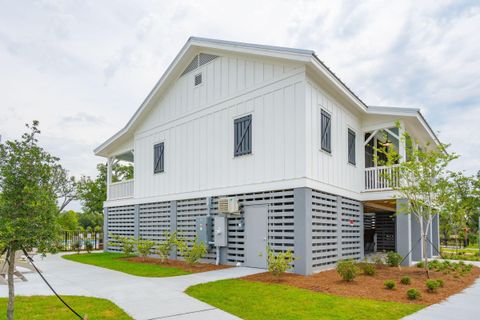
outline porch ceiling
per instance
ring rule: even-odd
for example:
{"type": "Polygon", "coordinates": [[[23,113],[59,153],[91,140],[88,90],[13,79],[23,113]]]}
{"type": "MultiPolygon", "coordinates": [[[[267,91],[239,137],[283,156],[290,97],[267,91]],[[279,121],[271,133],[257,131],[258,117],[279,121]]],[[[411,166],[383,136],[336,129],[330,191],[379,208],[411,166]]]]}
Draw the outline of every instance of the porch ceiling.
{"type": "Polygon", "coordinates": [[[396,200],[394,199],[390,199],[386,200],[376,200],[366,201],[362,204],[364,204],[364,212],[368,212],[372,213],[377,212],[396,212],[396,200]]]}

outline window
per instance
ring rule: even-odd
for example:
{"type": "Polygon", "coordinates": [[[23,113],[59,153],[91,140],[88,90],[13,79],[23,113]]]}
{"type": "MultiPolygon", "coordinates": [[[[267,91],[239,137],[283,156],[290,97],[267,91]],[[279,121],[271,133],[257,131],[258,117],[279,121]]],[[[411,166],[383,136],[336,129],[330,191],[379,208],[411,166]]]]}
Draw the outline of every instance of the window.
{"type": "Polygon", "coordinates": [[[355,150],[356,146],[355,142],[356,138],[356,135],[354,131],[350,129],[348,129],[348,162],[351,164],[355,165],[356,163],[356,157],[355,150]]]}
{"type": "Polygon", "coordinates": [[[252,115],[248,115],[234,120],[234,156],[239,156],[253,153],[252,152],[252,115]]]}
{"type": "Polygon", "coordinates": [[[194,78],[194,85],[197,86],[201,84],[202,82],[202,73],[198,73],[200,74],[196,74],[194,78]]]}
{"type": "Polygon", "coordinates": [[[331,153],[331,115],[322,109],[321,112],[321,149],[330,153],[331,153]]]}
{"type": "Polygon", "coordinates": [[[154,173],[159,173],[164,172],[164,144],[162,141],[161,143],[155,144],[154,147],[154,173]]]}

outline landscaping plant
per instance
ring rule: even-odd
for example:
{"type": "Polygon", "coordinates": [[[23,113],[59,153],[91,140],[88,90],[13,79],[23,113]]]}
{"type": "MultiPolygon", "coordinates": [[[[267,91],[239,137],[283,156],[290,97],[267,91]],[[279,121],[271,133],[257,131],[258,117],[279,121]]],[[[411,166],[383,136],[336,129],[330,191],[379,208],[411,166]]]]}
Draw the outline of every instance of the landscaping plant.
{"type": "Polygon", "coordinates": [[[444,281],[442,279],[438,279],[436,280],[437,282],[439,287],[442,288],[444,287],[444,281]]]}
{"type": "Polygon", "coordinates": [[[163,262],[168,259],[170,254],[174,247],[177,241],[177,236],[176,232],[171,233],[165,232],[164,235],[165,240],[163,241],[157,246],[156,251],[162,261],[163,262]]]}
{"type": "Polygon", "coordinates": [[[291,264],[294,262],[295,258],[290,250],[279,252],[278,253],[272,250],[268,245],[266,249],[267,255],[267,259],[268,269],[273,275],[278,276],[284,273],[291,268],[291,264]]]}
{"type": "Polygon", "coordinates": [[[399,254],[396,252],[391,251],[387,253],[387,255],[386,260],[388,265],[391,267],[398,267],[403,257],[399,254]]]}
{"type": "Polygon", "coordinates": [[[421,298],[421,294],[416,288],[412,288],[407,290],[407,295],[408,299],[413,300],[417,300],[421,298]]]}
{"type": "Polygon", "coordinates": [[[376,269],[375,265],[368,263],[366,263],[362,265],[362,267],[364,274],[370,276],[374,276],[376,273],[376,269]]]}
{"type": "Polygon", "coordinates": [[[57,159],[39,146],[37,137],[40,133],[38,126],[38,121],[33,121],[33,125],[27,125],[28,132],[23,134],[19,140],[7,141],[0,144],[0,242],[6,251],[8,262],[8,300],[6,316],[8,320],[14,320],[14,303],[15,299],[14,288],[15,254],[17,250],[38,248],[40,252],[51,252],[57,249],[57,240],[60,236],[58,222],[58,213],[57,200],[60,195],[59,184],[65,182],[58,176],[62,168],[57,159]]]}
{"type": "Polygon", "coordinates": [[[432,292],[430,293],[436,292],[439,286],[439,282],[437,280],[429,279],[425,282],[428,292],[432,292]]]}
{"type": "Polygon", "coordinates": [[[337,263],[336,270],[343,280],[348,281],[353,281],[356,277],[358,273],[358,268],[354,260],[348,259],[346,260],[342,260],[337,263]]]}
{"type": "MultiPolygon", "coordinates": [[[[131,255],[134,253],[135,245],[135,240],[133,237],[119,236],[112,236],[112,240],[113,238],[115,241],[120,243],[120,248],[121,246],[122,252],[126,255],[131,255]]],[[[118,244],[113,244],[116,245],[118,244]]]]}
{"type": "Polygon", "coordinates": [[[85,241],[85,248],[89,254],[93,249],[93,244],[90,240],[86,240],[88,241],[85,241]]]}
{"type": "Polygon", "coordinates": [[[77,240],[72,243],[72,249],[78,253],[76,254],[80,254],[80,252],[82,245],[81,240],[77,240]]]}
{"type": "Polygon", "coordinates": [[[406,276],[405,276],[403,277],[402,277],[400,281],[401,283],[401,284],[405,285],[409,285],[411,284],[411,280],[410,277],[406,276]]]}
{"type": "Polygon", "coordinates": [[[136,241],[137,251],[139,255],[143,260],[150,254],[151,254],[152,250],[156,243],[154,241],[146,239],[139,239],[136,241]]]}
{"type": "Polygon", "coordinates": [[[394,280],[388,280],[384,282],[384,285],[387,289],[392,290],[396,288],[396,284],[394,280]]]}
{"type": "Polygon", "coordinates": [[[191,266],[198,262],[202,258],[204,257],[207,252],[207,246],[203,242],[199,242],[197,238],[195,238],[191,246],[189,246],[187,240],[179,237],[176,241],[176,246],[178,247],[180,254],[184,259],[187,264],[191,266]]]}

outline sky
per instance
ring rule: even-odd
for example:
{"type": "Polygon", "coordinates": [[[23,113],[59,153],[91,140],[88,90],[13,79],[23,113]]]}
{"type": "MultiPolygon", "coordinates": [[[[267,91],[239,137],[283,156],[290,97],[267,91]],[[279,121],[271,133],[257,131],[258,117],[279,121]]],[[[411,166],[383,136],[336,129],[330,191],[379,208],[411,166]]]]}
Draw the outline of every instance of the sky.
{"type": "Polygon", "coordinates": [[[95,165],[105,160],[94,156],[92,150],[125,125],[189,37],[195,36],[315,50],[318,56],[367,104],[406,107],[419,107],[443,143],[451,143],[451,150],[462,156],[451,167],[472,174],[480,169],[480,58],[480,1],[282,1],[224,1],[106,1],[84,0],[46,1],[0,0],[0,134],[3,140],[17,138],[25,131],[24,124],[39,119],[42,132],[40,142],[51,153],[61,158],[62,164],[74,175],[95,175],[95,165]]]}

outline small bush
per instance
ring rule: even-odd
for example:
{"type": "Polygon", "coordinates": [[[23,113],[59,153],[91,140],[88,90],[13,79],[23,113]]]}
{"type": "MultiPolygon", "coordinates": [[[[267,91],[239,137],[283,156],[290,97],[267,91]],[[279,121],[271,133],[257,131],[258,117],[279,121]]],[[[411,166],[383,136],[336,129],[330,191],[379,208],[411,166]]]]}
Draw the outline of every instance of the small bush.
{"type": "Polygon", "coordinates": [[[400,281],[402,283],[400,284],[406,285],[410,285],[411,283],[411,278],[407,276],[403,276],[405,277],[402,277],[400,281]]]}
{"type": "Polygon", "coordinates": [[[394,280],[388,280],[384,282],[384,285],[387,289],[392,290],[396,288],[396,284],[394,280]]]}
{"type": "Polygon", "coordinates": [[[117,246],[119,241],[123,254],[127,255],[132,255],[134,251],[135,241],[136,240],[132,237],[118,236],[111,236],[113,240],[114,240],[118,243],[113,243],[113,246],[117,246]]]}
{"type": "Polygon", "coordinates": [[[72,245],[72,249],[78,253],[76,254],[79,254],[82,246],[82,244],[81,240],[76,240],[78,241],[74,241],[72,245]]]}
{"type": "Polygon", "coordinates": [[[387,253],[387,259],[386,257],[387,263],[390,267],[395,267],[399,266],[400,263],[403,258],[401,255],[396,252],[391,251],[387,253]]]}
{"type": "Polygon", "coordinates": [[[181,255],[184,259],[187,264],[191,266],[198,262],[202,257],[204,257],[207,252],[207,246],[203,242],[199,242],[196,237],[190,247],[185,239],[177,238],[176,243],[181,255]]]}
{"type": "Polygon", "coordinates": [[[439,287],[442,288],[444,287],[444,281],[442,279],[438,279],[436,280],[437,282],[439,287]]]}
{"type": "Polygon", "coordinates": [[[286,250],[288,251],[282,252],[277,253],[268,247],[267,248],[267,259],[268,269],[273,275],[278,276],[284,273],[291,268],[291,263],[293,263],[295,259],[291,250],[286,250]]]}
{"type": "Polygon", "coordinates": [[[439,286],[439,283],[435,280],[430,279],[425,282],[428,292],[432,292],[430,293],[436,292],[439,286]]]}
{"type": "Polygon", "coordinates": [[[88,239],[85,243],[85,248],[89,254],[93,249],[93,243],[89,240],[88,239]]]}
{"type": "Polygon", "coordinates": [[[160,257],[162,261],[164,261],[169,258],[170,253],[175,245],[177,240],[177,236],[175,232],[171,234],[167,232],[164,234],[165,240],[159,244],[156,251],[160,257]]]}
{"type": "Polygon", "coordinates": [[[419,268],[424,268],[424,262],[421,262],[417,263],[416,267],[419,268]]]}
{"type": "Polygon", "coordinates": [[[364,274],[370,276],[374,276],[376,273],[376,269],[375,265],[367,263],[366,263],[362,266],[364,274]]]}
{"type": "Polygon", "coordinates": [[[139,239],[136,241],[137,247],[138,255],[144,259],[151,253],[151,252],[156,243],[154,241],[146,239],[139,239]]]}
{"type": "Polygon", "coordinates": [[[374,264],[378,266],[383,265],[385,264],[383,263],[385,263],[382,255],[377,253],[377,254],[374,255],[372,259],[374,264]]]}
{"type": "Polygon", "coordinates": [[[421,294],[417,289],[413,288],[407,290],[407,295],[408,299],[412,300],[416,300],[421,298],[421,294]]]}
{"type": "Polygon", "coordinates": [[[348,281],[353,281],[356,277],[358,273],[358,268],[356,264],[353,260],[348,259],[346,260],[342,260],[337,263],[336,272],[341,276],[343,280],[348,281]]]}

